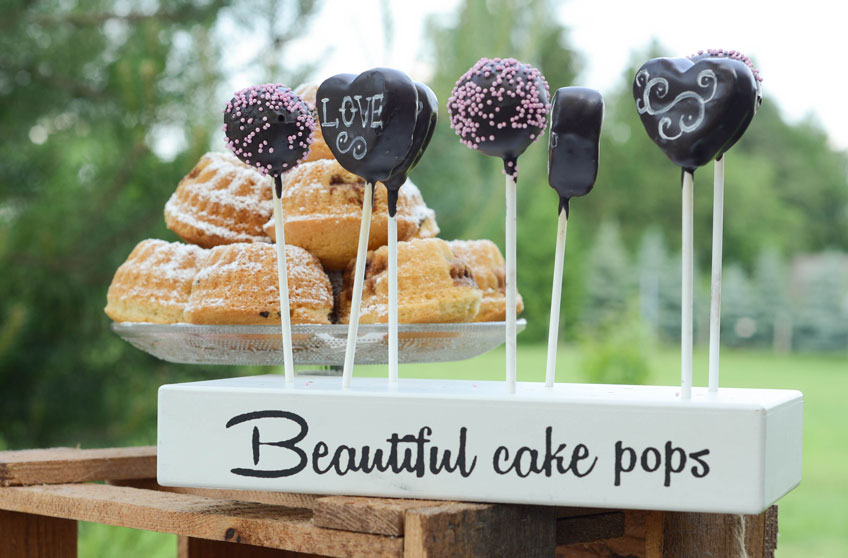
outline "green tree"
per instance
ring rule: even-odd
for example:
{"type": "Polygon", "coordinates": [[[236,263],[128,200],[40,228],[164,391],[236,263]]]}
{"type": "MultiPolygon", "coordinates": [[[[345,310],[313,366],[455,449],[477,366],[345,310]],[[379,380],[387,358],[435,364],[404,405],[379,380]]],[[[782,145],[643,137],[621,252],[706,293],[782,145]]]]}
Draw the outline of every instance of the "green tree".
{"type": "Polygon", "coordinates": [[[159,362],[115,337],[102,310],[111,275],[137,242],[148,237],[175,239],[163,226],[162,207],[180,179],[208,147],[219,118],[222,50],[213,28],[228,3],[221,0],[192,3],[179,0],[163,0],[137,8],[101,0],[73,2],[48,1],[5,3],[0,24],[0,249],[0,418],[2,437],[13,447],[65,443],[107,444],[132,441],[152,441],[154,435],[156,388],[164,383],[207,375],[211,371],[159,362]],[[156,154],[167,140],[173,146],[169,155],[156,154]]]}

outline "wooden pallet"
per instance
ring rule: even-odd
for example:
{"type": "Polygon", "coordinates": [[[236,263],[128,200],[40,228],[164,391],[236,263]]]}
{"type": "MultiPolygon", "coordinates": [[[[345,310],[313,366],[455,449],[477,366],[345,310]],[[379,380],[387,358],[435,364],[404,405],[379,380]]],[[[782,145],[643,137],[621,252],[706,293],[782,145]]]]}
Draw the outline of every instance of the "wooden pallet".
{"type": "Polygon", "coordinates": [[[177,534],[179,558],[312,558],[317,556],[423,558],[484,557],[667,558],[709,556],[760,558],[773,557],[777,534],[777,507],[755,516],[482,504],[454,502],[161,487],[156,482],[156,447],[89,450],[64,448],[0,452],[0,556],[7,558],[64,558],[77,556],[77,520],[177,534]]]}

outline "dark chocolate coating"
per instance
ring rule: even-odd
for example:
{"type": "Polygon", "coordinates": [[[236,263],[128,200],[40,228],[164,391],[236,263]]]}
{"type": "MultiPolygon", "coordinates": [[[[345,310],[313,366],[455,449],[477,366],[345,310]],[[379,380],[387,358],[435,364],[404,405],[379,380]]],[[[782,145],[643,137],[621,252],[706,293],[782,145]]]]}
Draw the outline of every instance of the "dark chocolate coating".
{"type": "Polygon", "coordinates": [[[403,73],[393,69],[375,68],[356,76],[349,74],[340,74],[327,79],[319,86],[316,97],[316,106],[324,139],[338,162],[346,169],[372,183],[390,181],[411,149],[416,121],[417,91],[414,82],[403,73]]]}
{"type": "Polygon", "coordinates": [[[448,102],[452,126],[464,144],[485,154],[503,158],[506,174],[516,175],[516,159],[544,132],[549,101],[547,84],[540,72],[531,66],[512,59],[480,59],[457,83],[448,102]]]}
{"type": "Polygon", "coordinates": [[[431,139],[436,125],[438,113],[438,102],[436,96],[428,86],[419,82],[415,82],[418,95],[418,108],[416,114],[416,121],[410,150],[402,161],[398,165],[390,178],[383,182],[388,190],[388,208],[390,217],[396,214],[397,191],[405,183],[408,174],[419,162],[431,139]]]}
{"type": "Polygon", "coordinates": [[[705,57],[695,61],[685,58],[659,58],[648,61],[638,71],[633,83],[633,94],[643,124],[649,136],[675,164],[690,172],[714,159],[718,158],[740,138],[753,118],[758,102],[758,87],[754,75],[744,62],[730,58],[705,57]]]}
{"type": "Polygon", "coordinates": [[[567,208],[567,200],[573,197],[587,195],[592,189],[597,176],[599,153],[599,142],[604,111],[604,103],[602,95],[597,90],[581,87],[564,87],[557,90],[553,97],[549,143],[548,170],[548,182],[557,192],[562,200],[561,207],[567,208]]]}
{"type": "Polygon", "coordinates": [[[276,176],[291,169],[307,156],[312,139],[315,123],[309,106],[289,88],[279,84],[268,84],[248,88],[237,92],[224,111],[225,132],[228,139],[228,146],[239,159],[263,173],[276,176]]]}

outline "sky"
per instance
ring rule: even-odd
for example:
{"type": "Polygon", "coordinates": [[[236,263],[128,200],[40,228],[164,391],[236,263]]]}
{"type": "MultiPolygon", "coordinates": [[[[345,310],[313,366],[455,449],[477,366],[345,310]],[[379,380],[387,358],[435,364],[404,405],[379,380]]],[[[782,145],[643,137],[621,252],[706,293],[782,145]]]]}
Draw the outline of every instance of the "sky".
{"type": "MultiPolygon", "coordinates": [[[[736,49],[752,57],[763,78],[764,103],[774,98],[791,122],[812,116],[828,131],[833,147],[848,150],[848,103],[844,99],[848,86],[848,74],[843,70],[844,58],[835,56],[848,46],[845,19],[832,0],[807,0],[803,3],[715,0],[699,3],[674,0],[643,2],[588,0],[555,1],[552,15],[568,28],[570,43],[585,59],[585,70],[575,84],[551,84],[552,88],[568,85],[581,85],[607,92],[620,83],[633,51],[644,49],[655,37],[671,56],[685,56],[707,48],[736,49]]],[[[451,21],[460,0],[429,0],[424,3],[405,0],[324,0],[320,14],[313,20],[303,38],[293,43],[287,52],[320,60],[315,80],[338,73],[358,73],[371,67],[388,66],[403,70],[415,79],[426,81],[433,64],[422,27],[427,15],[451,21]],[[383,17],[382,4],[390,6],[390,23],[383,17]],[[343,33],[327,33],[338,28],[348,30],[343,33]]]]}

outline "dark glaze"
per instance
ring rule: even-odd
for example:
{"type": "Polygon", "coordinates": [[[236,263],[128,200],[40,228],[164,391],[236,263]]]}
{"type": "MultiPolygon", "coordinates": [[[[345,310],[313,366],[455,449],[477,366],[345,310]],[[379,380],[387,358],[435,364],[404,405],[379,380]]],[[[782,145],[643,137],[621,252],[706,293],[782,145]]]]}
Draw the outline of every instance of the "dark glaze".
{"type": "Polygon", "coordinates": [[[399,163],[391,177],[384,182],[388,195],[388,210],[390,216],[395,216],[399,189],[405,183],[408,174],[419,162],[431,139],[436,125],[438,113],[438,102],[436,96],[428,86],[419,82],[415,82],[418,96],[418,106],[416,114],[416,120],[411,147],[405,158],[399,163]]]}
{"type": "Polygon", "coordinates": [[[409,77],[396,70],[376,67],[357,76],[350,74],[340,74],[327,79],[319,86],[316,97],[316,106],[324,139],[335,157],[342,167],[372,183],[389,181],[411,149],[416,121],[417,93],[415,85],[409,77]]]}
{"type": "Polygon", "coordinates": [[[551,115],[551,127],[549,141],[548,174],[549,184],[556,190],[560,197],[560,210],[568,211],[568,201],[573,197],[587,195],[592,189],[597,176],[599,153],[599,142],[604,111],[604,103],[602,95],[597,90],[581,87],[562,87],[554,93],[551,115]]]}
{"type": "Polygon", "coordinates": [[[292,169],[307,156],[312,141],[315,122],[309,106],[289,88],[279,84],[267,84],[244,89],[236,93],[224,111],[224,130],[228,140],[228,146],[239,159],[263,173],[279,178],[281,173],[292,169]]]}
{"type": "Polygon", "coordinates": [[[689,172],[719,157],[739,139],[749,125],[758,105],[758,87],[754,75],[745,63],[731,58],[701,57],[694,61],[687,58],[659,58],[648,61],[638,71],[633,83],[633,94],[643,124],[649,136],[675,164],[689,172]]]}
{"type": "Polygon", "coordinates": [[[503,158],[505,173],[517,177],[517,159],[531,143],[539,138],[546,126],[549,96],[547,82],[537,69],[513,59],[483,59],[478,61],[456,84],[448,103],[452,127],[460,137],[462,143],[485,154],[503,158]]]}

